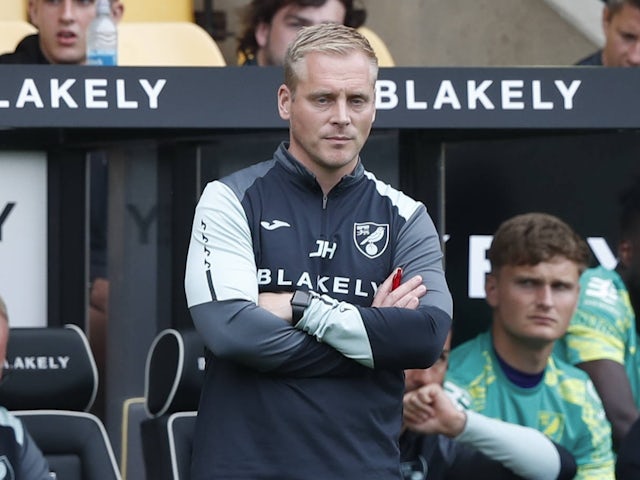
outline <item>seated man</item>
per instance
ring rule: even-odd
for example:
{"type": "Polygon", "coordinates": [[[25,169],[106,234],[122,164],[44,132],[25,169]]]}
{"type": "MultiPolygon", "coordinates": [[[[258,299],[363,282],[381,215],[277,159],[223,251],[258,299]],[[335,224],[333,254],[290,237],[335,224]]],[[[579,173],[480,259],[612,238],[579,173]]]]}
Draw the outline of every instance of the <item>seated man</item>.
{"type": "MultiPolygon", "coordinates": [[[[4,407],[0,407],[0,474],[11,472],[16,476],[2,475],[2,478],[8,478],[42,480],[49,480],[54,477],[50,476],[48,464],[42,453],[24,427],[21,421],[10,413],[4,407]]],[[[0,296],[0,378],[2,377],[3,369],[5,364],[8,338],[9,334],[8,314],[4,300],[0,296]]]]}
{"type": "Polygon", "coordinates": [[[619,226],[618,264],[615,271],[600,266],[586,270],[580,279],[581,289],[578,305],[567,332],[556,346],[556,353],[588,373],[602,400],[607,417],[612,425],[613,445],[616,450],[637,418],[640,410],[640,352],[638,348],[638,336],[634,308],[640,307],[640,258],[639,254],[640,240],[640,181],[636,180],[621,196],[621,210],[619,226]]]}
{"type": "Polygon", "coordinates": [[[486,478],[499,479],[529,478],[534,479],[572,479],[576,472],[576,464],[571,454],[562,447],[555,444],[537,430],[486,417],[473,411],[466,411],[455,404],[442,387],[447,368],[451,337],[450,332],[439,360],[431,368],[405,370],[406,391],[403,401],[403,432],[400,438],[401,458],[401,473],[405,480],[486,478]]]}
{"type": "Polygon", "coordinates": [[[564,362],[552,355],[554,344],[566,331],[577,303],[579,292],[579,278],[589,259],[589,250],[584,241],[567,225],[556,217],[540,213],[531,213],[513,217],[502,224],[497,230],[488,253],[491,269],[485,283],[486,299],[492,310],[492,324],[489,331],[455,348],[451,353],[447,379],[463,391],[470,409],[509,422],[536,428],[567,449],[575,458],[578,469],[577,478],[614,479],[614,463],[611,445],[611,428],[605,417],[602,404],[588,375],[580,369],[564,362]]]}
{"type": "Polygon", "coordinates": [[[602,50],[598,51],[579,61],[576,65],[589,66],[622,67],[636,67],[640,65],[640,0],[607,0],[603,10],[602,23],[605,36],[605,44],[602,50]]]}
{"type": "Polygon", "coordinates": [[[577,308],[566,335],[556,344],[556,353],[589,374],[600,396],[612,428],[614,449],[618,447],[640,413],[640,355],[634,307],[640,306],[640,265],[637,251],[640,244],[640,181],[636,180],[622,195],[619,228],[618,265],[614,271],[600,266],[588,269],[580,278],[581,290],[577,308]]]}
{"type": "Polygon", "coordinates": [[[247,7],[244,17],[244,30],[240,38],[237,50],[242,65],[272,66],[283,66],[287,47],[296,36],[300,28],[323,23],[338,23],[357,28],[363,24],[366,15],[364,10],[355,10],[353,0],[253,0],[247,7]]]}
{"type": "MultiPolygon", "coordinates": [[[[0,55],[0,64],[84,64],[86,60],[86,34],[88,26],[96,15],[96,1],[73,0],[53,1],[47,0],[30,0],[28,5],[30,21],[38,30],[38,34],[30,35],[24,38],[18,45],[15,52],[0,55]]],[[[111,0],[112,14],[115,20],[120,20],[124,9],[120,0],[111,0]]]]}

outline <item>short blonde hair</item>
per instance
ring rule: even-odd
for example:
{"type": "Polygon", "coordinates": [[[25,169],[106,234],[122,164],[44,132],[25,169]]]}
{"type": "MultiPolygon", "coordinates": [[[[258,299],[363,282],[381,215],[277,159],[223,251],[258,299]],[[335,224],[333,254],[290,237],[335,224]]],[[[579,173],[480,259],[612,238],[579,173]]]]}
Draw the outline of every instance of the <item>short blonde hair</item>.
{"type": "Polygon", "coordinates": [[[364,53],[371,60],[372,72],[372,80],[375,84],[378,71],[378,59],[368,40],[355,29],[344,25],[332,23],[324,23],[300,29],[296,38],[288,47],[284,62],[284,84],[294,93],[299,79],[296,70],[297,65],[310,53],[319,53],[337,55],[345,55],[357,51],[364,53]]]}

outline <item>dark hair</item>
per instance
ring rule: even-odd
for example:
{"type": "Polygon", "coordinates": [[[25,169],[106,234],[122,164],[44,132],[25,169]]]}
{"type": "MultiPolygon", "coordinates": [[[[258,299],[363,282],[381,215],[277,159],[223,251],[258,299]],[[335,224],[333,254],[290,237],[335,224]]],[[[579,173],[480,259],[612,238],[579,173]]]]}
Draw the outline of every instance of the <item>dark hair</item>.
{"type": "Polygon", "coordinates": [[[590,253],[585,241],[567,224],[555,216],[543,213],[529,213],[510,218],[501,224],[494,236],[488,255],[493,273],[504,265],[536,265],[542,262],[551,260],[555,257],[563,257],[577,264],[581,273],[587,266],[590,258],[590,253]]]}
{"type": "Polygon", "coordinates": [[[605,2],[610,13],[611,14],[617,13],[623,6],[624,4],[628,4],[633,7],[640,9],[640,0],[607,0],[605,2]]]}
{"type": "Polygon", "coordinates": [[[640,229],[640,177],[636,177],[633,183],[621,192],[619,199],[620,210],[619,227],[621,240],[628,239],[636,234],[640,229]]]}
{"type": "MultiPolygon", "coordinates": [[[[276,13],[282,8],[291,4],[297,5],[301,7],[319,7],[325,4],[327,0],[252,0],[244,12],[243,19],[243,32],[238,39],[238,43],[237,52],[243,55],[247,58],[254,58],[258,47],[255,37],[255,33],[257,26],[261,23],[265,23],[270,24],[276,13]]],[[[363,25],[366,18],[366,11],[362,8],[356,8],[354,0],[339,0],[344,6],[346,11],[344,25],[357,28],[363,25]]]]}

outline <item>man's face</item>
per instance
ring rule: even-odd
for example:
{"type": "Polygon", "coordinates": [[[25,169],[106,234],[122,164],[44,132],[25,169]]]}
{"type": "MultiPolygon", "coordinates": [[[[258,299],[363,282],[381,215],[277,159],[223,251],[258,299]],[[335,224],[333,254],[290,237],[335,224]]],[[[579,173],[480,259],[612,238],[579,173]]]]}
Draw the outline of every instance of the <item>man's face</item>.
{"type": "Polygon", "coordinates": [[[640,66],[640,9],[626,3],[617,12],[613,13],[609,11],[607,7],[604,8],[603,17],[603,27],[606,39],[602,56],[604,65],[608,67],[633,67],[640,66]]]}
{"type": "Polygon", "coordinates": [[[494,334],[498,334],[514,345],[520,345],[536,350],[550,346],[566,332],[577,303],[579,292],[579,268],[575,263],[563,257],[556,257],[551,260],[534,265],[507,265],[499,268],[497,272],[488,276],[485,287],[487,301],[493,310],[493,326],[494,334]]]}
{"type": "Polygon", "coordinates": [[[447,337],[441,354],[438,360],[431,367],[424,369],[411,369],[405,370],[405,392],[409,392],[430,384],[437,384],[442,385],[445,377],[448,364],[449,353],[451,346],[451,333],[449,333],[447,337]]]}
{"type": "Polygon", "coordinates": [[[640,294],[640,232],[635,232],[627,236],[624,240],[620,242],[618,249],[618,255],[622,268],[622,274],[627,288],[634,299],[637,299],[640,294]]]}
{"type": "Polygon", "coordinates": [[[363,52],[355,51],[346,55],[328,55],[315,52],[307,55],[296,67],[298,82],[294,93],[284,84],[278,90],[278,104],[280,117],[290,122],[290,143],[289,150],[293,156],[319,177],[339,178],[350,173],[356,165],[359,153],[368,136],[375,117],[374,87],[375,83],[375,70],[367,56],[363,52]]]}
{"type": "MultiPolygon", "coordinates": [[[[47,60],[53,64],[83,64],[86,60],[86,30],[96,14],[96,0],[29,0],[29,12],[32,23],[38,28],[40,37],[40,46],[47,60]]],[[[112,2],[113,17],[117,20],[121,14],[122,8],[119,2],[112,2]]]]}
{"type": "Polygon", "coordinates": [[[294,3],[286,6],[277,11],[270,24],[264,23],[259,24],[255,33],[257,43],[259,47],[257,54],[257,63],[261,66],[275,65],[282,66],[288,46],[292,43],[298,32],[302,27],[326,23],[336,23],[343,24],[346,16],[346,10],[343,4],[338,0],[327,0],[324,5],[317,7],[301,7],[294,3]]]}

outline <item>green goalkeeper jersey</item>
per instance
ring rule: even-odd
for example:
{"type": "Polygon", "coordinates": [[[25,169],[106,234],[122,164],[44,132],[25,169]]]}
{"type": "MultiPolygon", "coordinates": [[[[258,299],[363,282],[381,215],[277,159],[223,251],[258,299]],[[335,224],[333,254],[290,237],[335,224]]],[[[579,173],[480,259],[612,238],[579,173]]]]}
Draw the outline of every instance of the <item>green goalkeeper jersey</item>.
{"type": "Polygon", "coordinates": [[[556,353],[570,363],[575,365],[584,362],[606,359],[624,365],[635,401],[637,407],[640,408],[640,360],[637,347],[638,343],[635,316],[629,298],[629,293],[621,277],[614,271],[600,266],[585,271],[580,279],[581,291],[577,308],[566,334],[556,345],[556,353]]]}
{"type": "Polygon", "coordinates": [[[605,480],[614,478],[614,457],[612,451],[610,426],[605,416],[601,401],[587,374],[575,367],[553,356],[549,359],[542,381],[532,388],[523,388],[516,385],[507,378],[498,362],[493,349],[490,332],[486,332],[454,349],[450,355],[447,380],[460,389],[461,403],[468,408],[494,418],[538,429],[573,454],[578,467],[577,479],[605,480]]]}

